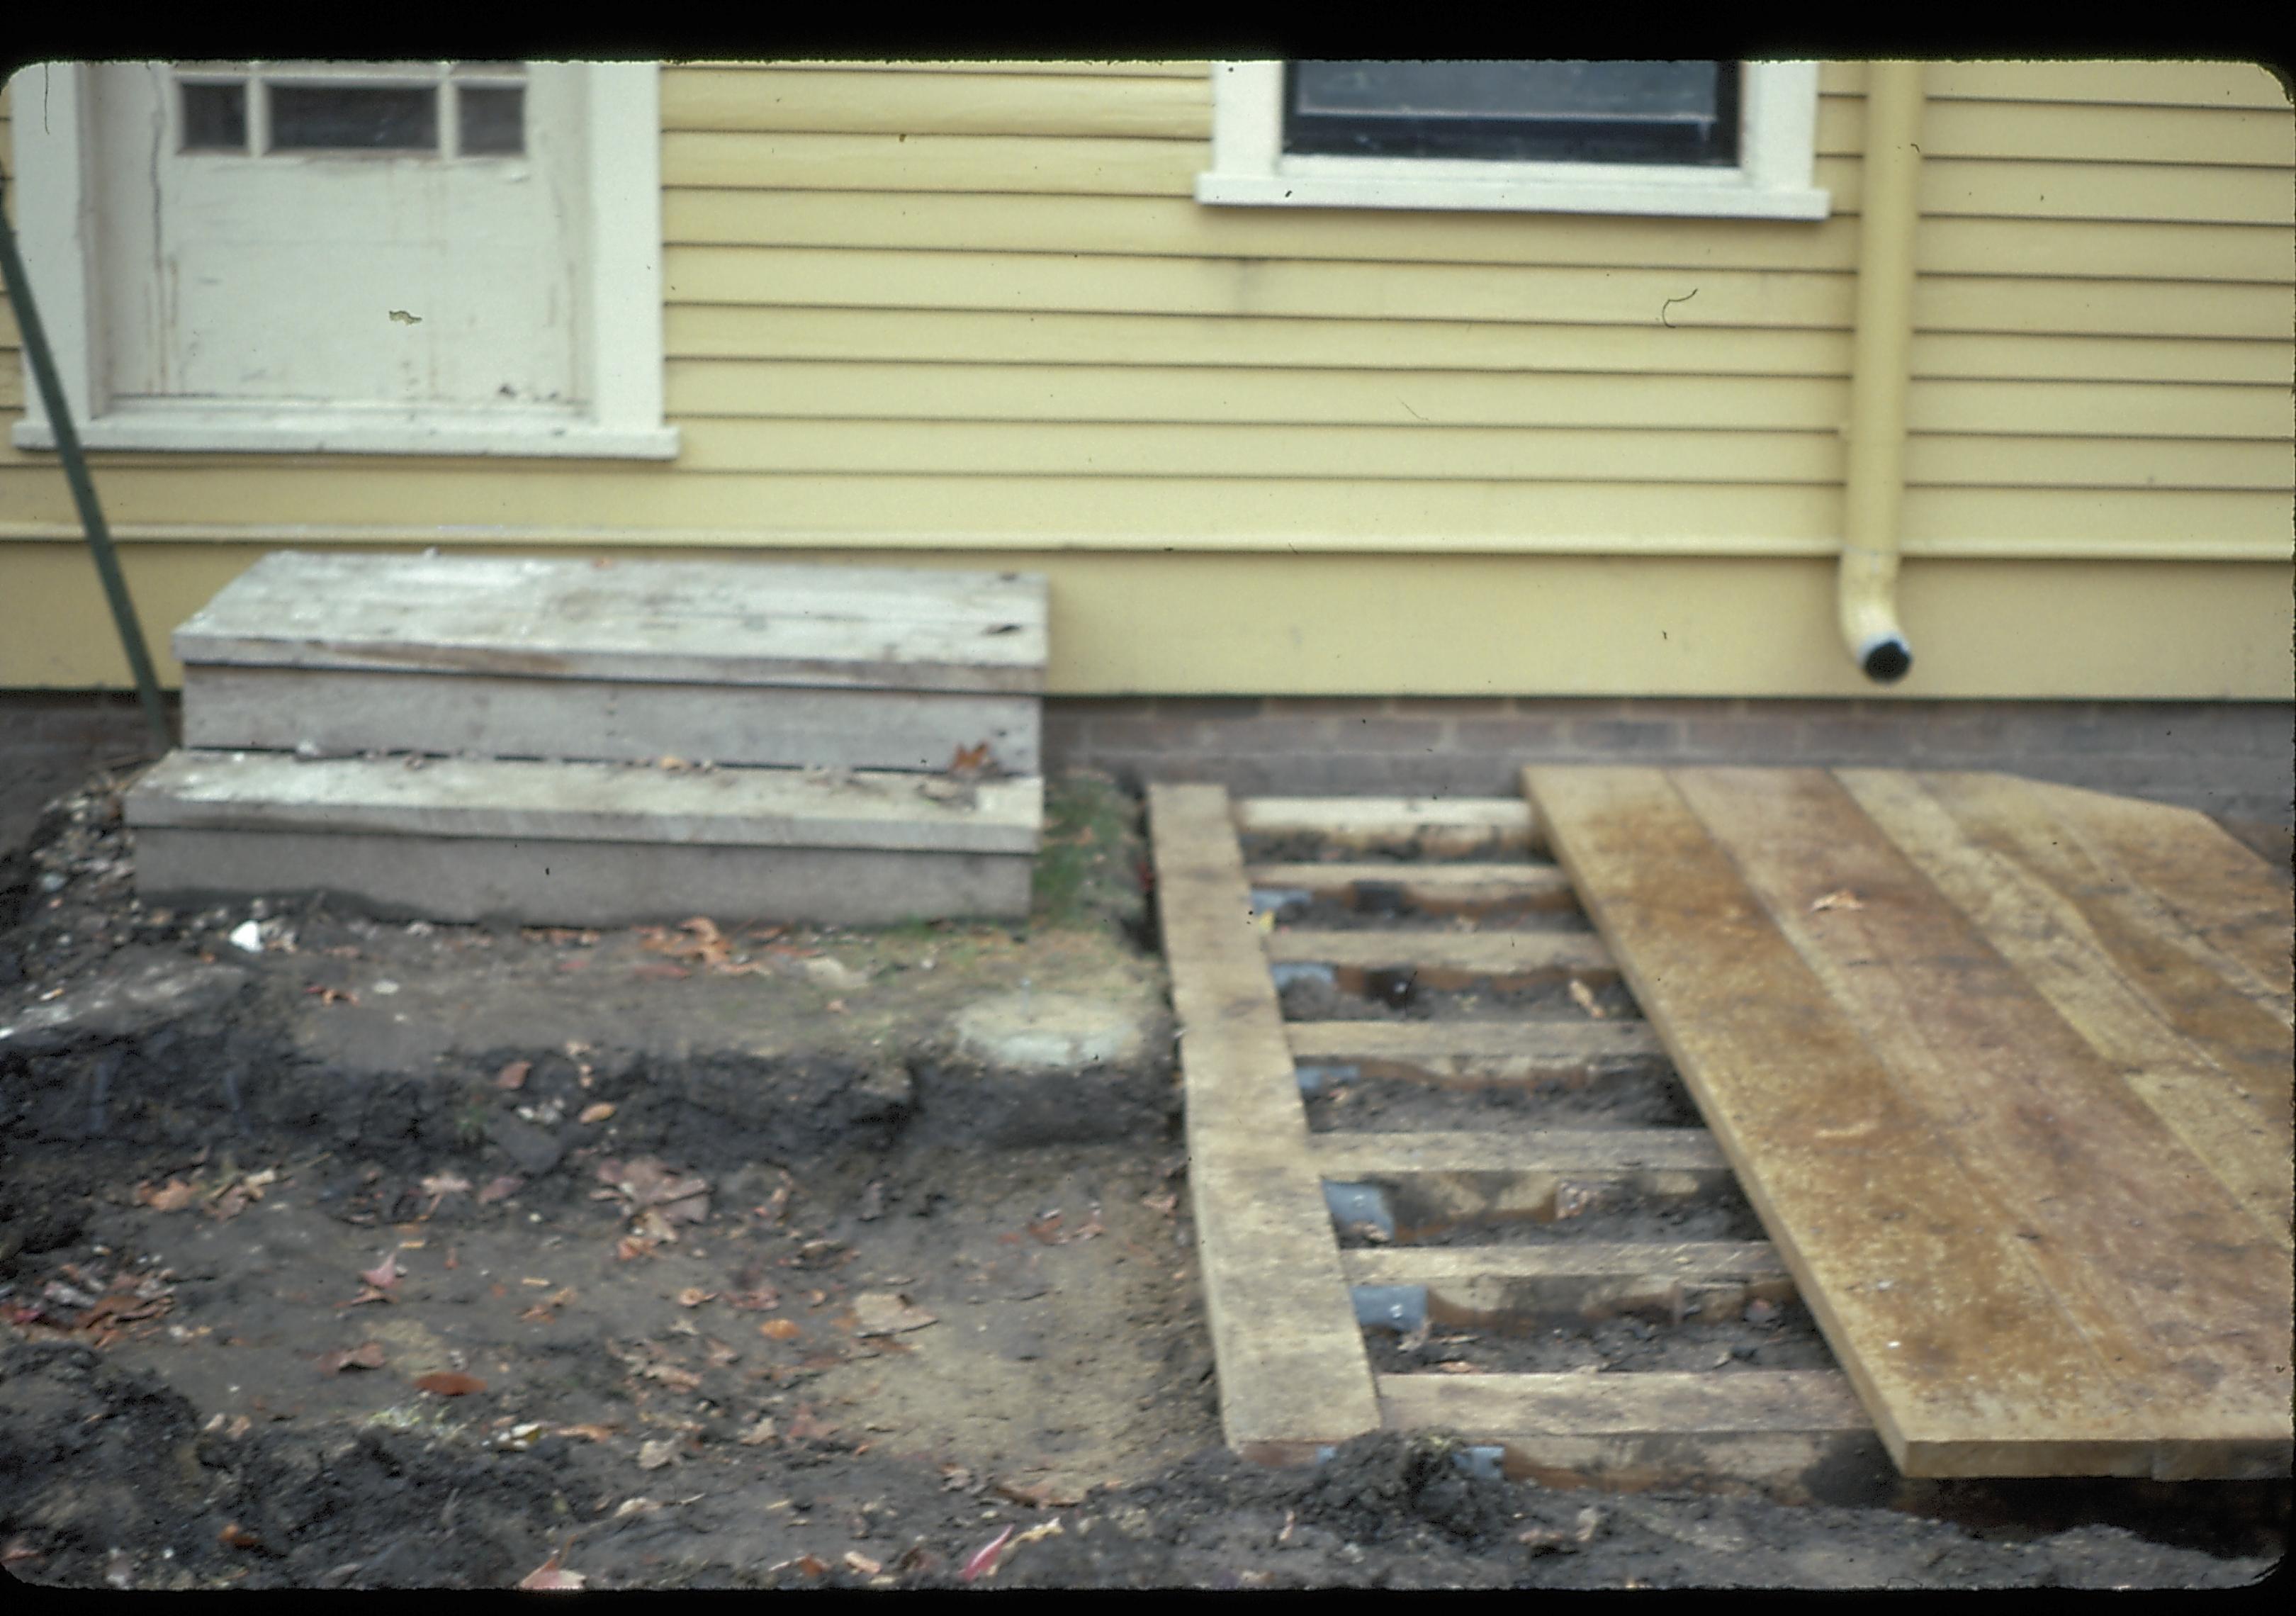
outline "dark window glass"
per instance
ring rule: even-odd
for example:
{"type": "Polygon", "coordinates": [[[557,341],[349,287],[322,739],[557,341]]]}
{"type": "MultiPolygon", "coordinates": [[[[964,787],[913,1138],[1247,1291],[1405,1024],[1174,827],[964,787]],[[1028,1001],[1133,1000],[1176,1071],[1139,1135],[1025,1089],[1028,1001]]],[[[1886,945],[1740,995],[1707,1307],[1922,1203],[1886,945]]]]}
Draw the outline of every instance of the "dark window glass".
{"type": "Polygon", "coordinates": [[[438,146],[436,90],[430,86],[313,86],[275,85],[270,88],[273,149],[436,152],[438,146]]]}
{"type": "Polygon", "coordinates": [[[1707,62],[1300,62],[1286,69],[1284,150],[1302,154],[1638,163],[1736,163],[1740,70],[1735,63],[1707,62]]]}
{"type": "Polygon", "coordinates": [[[182,84],[180,87],[182,98],[183,149],[186,151],[215,151],[245,152],[248,144],[245,84],[182,84]]]}
{"type": "Polygon", "coordinates": [[[522,88],[519,86],[463,86],[458,91],[462,152],[466,154],[518,154],[523,152],[522,88]]]}

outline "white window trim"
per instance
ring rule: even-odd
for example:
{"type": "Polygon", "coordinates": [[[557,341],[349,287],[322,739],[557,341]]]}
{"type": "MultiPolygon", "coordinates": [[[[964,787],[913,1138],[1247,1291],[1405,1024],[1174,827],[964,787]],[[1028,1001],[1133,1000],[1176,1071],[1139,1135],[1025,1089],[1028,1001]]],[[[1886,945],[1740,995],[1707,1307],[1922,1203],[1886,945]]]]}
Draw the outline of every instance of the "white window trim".
{"type": "MultiPolygon", "coordinates": [[[[665,423],[659,64],[585,63],[590,231],[586,263],[593,314],[588,368],[593,398],[580,412],[482,412],[349,406],[306,409],[276,405],[115,406],[100,390],[102,336],[92,319],[94,210],[86,70],[72,63],[25,67],[12,80],[12,174],[18,240],[78,438],[90,450],[306,452],[670,459],[679,453],[678,430],[665,423]]],[[[53,449],[56,437],[26,358],[23,414],[12,430],[18,449],[53,449]]]]}
{"type": "Polygon", "coordinates": [[[1285,155],[1282,149],[1283,62],[1232,62],[1213,64],[1214,128],[1212,167],[1198,177],[1194,195],[1199,202],[1234,205],[1600,213],[1811,219],[1828,217],[1830,194],[1813,185],[1818,68],[1815,62],[1743,63],[1741,163],[1732,168],[1285,155]]]}

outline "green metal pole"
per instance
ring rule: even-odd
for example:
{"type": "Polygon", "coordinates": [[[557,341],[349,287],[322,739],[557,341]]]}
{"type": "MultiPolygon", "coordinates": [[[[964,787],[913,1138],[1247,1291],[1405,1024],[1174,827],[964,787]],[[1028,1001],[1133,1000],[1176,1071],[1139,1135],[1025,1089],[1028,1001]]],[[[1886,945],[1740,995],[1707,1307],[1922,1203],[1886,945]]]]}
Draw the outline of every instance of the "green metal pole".
{"type": "Polygon", "coordinates": [[[164,755],[174,743],[141,628],[89,475],[85,459],[5,212],[4,183],[0,183],[0,277],[12,305],[62,461],[127,659],[135,677],[144,713],[159,752],[164,755]]]}

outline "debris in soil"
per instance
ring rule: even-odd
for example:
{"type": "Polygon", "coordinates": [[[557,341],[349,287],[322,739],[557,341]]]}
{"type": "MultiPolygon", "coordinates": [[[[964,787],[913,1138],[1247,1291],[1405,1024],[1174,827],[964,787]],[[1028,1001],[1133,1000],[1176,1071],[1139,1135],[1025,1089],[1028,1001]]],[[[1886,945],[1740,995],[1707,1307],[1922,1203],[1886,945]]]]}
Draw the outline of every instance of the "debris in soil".
{"type": "Polygon", "coordinates": [[[905,1296],[891,1292],[876,1292],[858,1294],[853,1300],[853,1310],[857,1322],[857,1334],[864,1337],[890,1335],[922,1329],[938,1322],[937,1316],[912,1304],[905,1296]]]}

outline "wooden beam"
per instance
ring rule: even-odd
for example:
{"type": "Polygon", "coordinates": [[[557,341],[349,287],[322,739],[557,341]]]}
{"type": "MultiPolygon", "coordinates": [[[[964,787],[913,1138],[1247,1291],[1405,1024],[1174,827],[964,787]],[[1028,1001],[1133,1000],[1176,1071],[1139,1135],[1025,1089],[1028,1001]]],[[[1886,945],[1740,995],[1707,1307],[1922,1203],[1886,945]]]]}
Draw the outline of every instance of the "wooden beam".
{"type": "Polygon", "coordinates": [[[1242,800],[1234,805],[1236,830],[1250,835],[1307,834],[1345,847],[1415,846],[1436,856],[1459,856],[1481,850],[1525,849],[1536,845],[1530,811],[1520,798],[1259,798],[1242,800]]]}
{"type": "Polygon", "coordinates": [[[1360,907],[1371,907],[1374,898],[1431,915],[1475,915],[1512,910],[1566,909],[1576,906],[1568,879],[1557,865],[1543,864],[1462,864],[1407,866],[1380,863],[1255,864],[1246,872],[1254,890],[1300,891],[1311,898],[1341,900],[1360,907]]]}
{"type": "Polygon", "coordinates": [[[1424,1290],[1427,1318],[1436,1325],[1479,1325],[1559,1315],[1594,1318],[1626,1312],[1659,1312],[1674,1319],[1731,1317],[1757,1298],[1781,1302],[1794,1294],[1792,1280],[1775,1248],[1766,1242],[1649,1243],[1574,1242],[1529,1246],[1383,1247],[1341,1251],[1342,1267],[1351,1285],[1416,1287],[1424,1290]]]}
{"type": "Polygon", "coordinates": [[[1459,1087],[1582,1080],[1608,1069],[1644,1070],[1663,1058],[1663,1046],[1647,1021],[1631,1018],[1603,1021],[1337,1021],[1286,1023],[1285,1032],[1296,1061],[1350,1065],[1362,1076],[1423,1080],[1459,1087]]]}
{"type": "Polygon", "coordinates": [[[1285,1463],[1379,1425],[1368,1359],[1340,1266],[1337,1241],[1319,1177],[1308,1156],[1305,1117],[1273,987],[1264,964],[1226,794],[1218,786],[1152,785],[1148,799],[1160,916],[1181,1036],[1192,1200],[1226,1441],[1248,1457],[1285,1463]]]}
{"type": "Polygon", "coordinates": [[[1574,977],[1595,983],[1613,979],[1617,971],[1611,955],[1600,939],[1590,933],[1525,931],[1478,932],[1277,931],[1266,936],[1266,958],[1270,964],[1322,964],[1341,974],[1341,986],[1359,991],[1362,972],[1409,972],[1420,986],[1442,991],[1485,983],[1502,988],[1536,985],[1574,977]]]}

